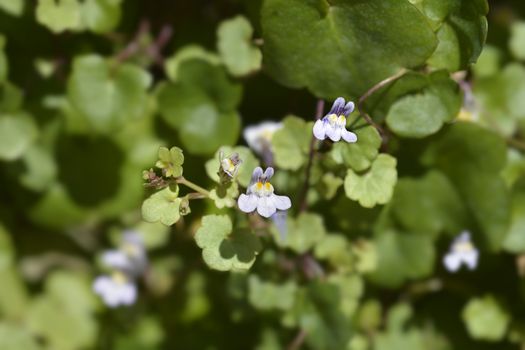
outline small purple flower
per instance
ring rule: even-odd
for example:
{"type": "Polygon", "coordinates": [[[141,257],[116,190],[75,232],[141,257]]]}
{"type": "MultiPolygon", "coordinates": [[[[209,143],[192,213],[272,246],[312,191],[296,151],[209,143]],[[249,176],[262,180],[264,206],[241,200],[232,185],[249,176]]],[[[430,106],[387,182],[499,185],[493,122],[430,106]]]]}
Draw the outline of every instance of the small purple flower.
{"type": "Polygon", "coordinates": [[[110,276],[105,275],[97,277],[93,284],[93,291],[99,295],[107,306],[113,308],[123,305],[131,305],[135,303],[137,296],[137,288],[134,282],[125,274],[119,271],[116,271],[110,276]]]}
{"type": "Polygon", "coordinates": [[[456,237],[452,243],[448,253],[444,256],[443,261],[445,268],[450,272],[457,272],[464,263],[470,270],[474,270],[477,267],[479,255],[479,252],[476,248],[471,241],[471,236],[469,231],[463,231],[460,235],[456,237]]]}
{"type": "Polygon", "coordinates": [[[352,143],[357,142],[357,135],[347,130],[346,129],[346,119],[350,113],[354,110],[354,103],[352,102],[345,103],[344,98],[340,97],[335,100],[329,113],[321,119],[316,121],[313,128],[313,133],[316,138],[320,140],[325,140],[328,136],[332,141],[337,142],[341,140],[341,138],[347,142],[352,143]]]}
{"type": "Polygon", "coordinates": [[[291,202],[289,197],[285,196],[279,196],[274,194],[274,189],[269,180],[274,175],[274,170],[272,167],[268,167],[264,173],[261,167],[256,167],[253,172],[251,181],[249,186],[248,186],[246,194],[241,194],[238,200],[238,206],[243,212],[250,213],[256,210],[262,216],[268,218],[272,216],[278,210],[288,210],[291,206],[291,202]]]}

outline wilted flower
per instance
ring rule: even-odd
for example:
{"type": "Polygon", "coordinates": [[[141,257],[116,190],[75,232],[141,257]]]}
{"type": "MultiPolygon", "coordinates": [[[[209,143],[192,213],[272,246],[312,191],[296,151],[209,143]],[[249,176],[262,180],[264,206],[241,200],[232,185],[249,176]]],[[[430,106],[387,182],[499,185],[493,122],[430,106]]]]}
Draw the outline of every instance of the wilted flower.
{"type": "Polygon", "coordinates": [[[121,305],[131,305],[136,301],[137,295],[137,288],[133,280],[128,277],[124,272],[116,271],[110,276],[105,275],[97,277],[93,285],[93,291],[101,297],[106,305],[110,307],[117,307],[121,305]]]}
{"type": "Polygon", "coordinates": [[[233,153],[231,156],[227,157],[223,157],[222,153],[221,151],[220,158],[221,168],[225,174],[232,178],[237,174],[239,167],[239,165],[243,162],[240,158],[238,153],[233,153]]]}
{"type": "Polygon", "coordinates": [[[462,264],[465,264],[471,271],[477,267],[479,253],[478,251],[471,241],[471,236],[469,231],[463,231],[460,235],[456,237],[452,243],[448,253],[444,257],[443,262],[447,270],[451,272],[455,272],[459,270],[462,264]]]}
{"type": "Polygon", "coordinates": [[[274,194],[274,189],[269,180],[274,175],[274,170],[272,167],[268,167],[264,173],[261,167],[256,167],[253,172],[251,181],[249,186],[248,186],[246,194],[241,194],[238,200],[239,207],[243,212],[250,213],[256,210],[262,216],[268,218],[272,216],[278,210],[288,210],[291,206],[291,202],[288,196],[279,196],[274,194]]]}
{"type": "Polygon", "coordinates": [[[93,288],[94,292],[100,295],[106,305],[110,307],[116,307],[122,305],[129,305],[135,302],[137,294],[137,288],[134,280],[142,275],[147,265],[147,255],[141,237],[135,231],[125,231],[123,237],[122,243],[118,249],[105,251],[102,256],[102,263],[112,270],[111,276],[104,275],[96,278],[93,284],[93,288]]]}
{"type": "Polygon", "coordinates": [[[268,121],[259,124],[247,127],[244,129],[243,134],[245,140],[250,148],[263,157],[267,164],[271,164],[272,155],[271,142],[273,136],[275,132],[283,127],[283,124],[279,122],[274,122],[268,121]]]}
{"type": "Polygon", "coordinates": [[[354,103],[352,102],[345,103],[344,98],[340,97],[335,100],[329,113],[321,119],[316,121],[313,128],[313,133],[316,138],[323,141],[327,137],[336,142],[340,140],[341,138],[347,142],[352,143],[357,142],[357,135],[347,130],[346,129],[346,118],[354,109],[354,103]]]}

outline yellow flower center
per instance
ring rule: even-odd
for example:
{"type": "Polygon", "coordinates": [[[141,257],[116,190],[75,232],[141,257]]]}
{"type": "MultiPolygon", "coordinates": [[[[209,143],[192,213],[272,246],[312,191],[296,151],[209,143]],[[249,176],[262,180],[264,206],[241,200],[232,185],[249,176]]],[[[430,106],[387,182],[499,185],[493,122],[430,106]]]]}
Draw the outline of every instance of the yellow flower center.
{"type": "Polygon", "coordinates": [[[127,283],[128,281],[128,280],[125,274],[119,271],[114,271],[112,274],[112,280],[117,284],[122,285],[127,283]]]}
{"type": "Polygon", "coordinates": [[[474,247],[471,242],[462,242],[454,245],[454,250],[458,252],[469,252],[473,250],[474,248],[474,247]]]}

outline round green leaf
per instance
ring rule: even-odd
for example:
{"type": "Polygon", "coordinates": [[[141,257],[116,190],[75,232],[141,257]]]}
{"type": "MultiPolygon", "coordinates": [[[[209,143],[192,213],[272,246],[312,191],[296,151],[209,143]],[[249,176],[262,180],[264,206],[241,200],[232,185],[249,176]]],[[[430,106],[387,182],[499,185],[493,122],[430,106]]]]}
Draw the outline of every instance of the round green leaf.
{"type": "Polygon", "coordinates": [[[353,170],[349,169],[345,179],[344,187],[347,197],[353,200],[358,201],[360,205],[367,208],[371,208],[378,204],[385,204],[391,199],[395,185],[397,180],[396,159],[389,155],[385,154],[380,154],[372,164],[371,168],[363,175],[356,174],[353,170]]]}
{"type": "Polygon", "coordinates": [[[32,118],[28,115],[24,113],[14,113],[8,114],[0,115],[0,160],[12,161],[21,157],[30,146],[36,137],[37,133],[37,128],[32,118]]]}
{"type": "Polygon", "coordinates": [[[416,67],[422,65],[433,52],[437,43],[436,37],[425,16],[407,0],[371,0],[367,1],[347,0],[330,1],[320,0],[309,1],[297,0],[267,0],[262,4],[261,21],[264,43],[265,66],[273,77],[285,85],[296,88],[307,87],[317,96],[327,98],[335,98],[343,92],[355,97],[361,95],[372,86],[383,79],[396,73],[403,67],[416,67]]]}
{"type": "Polygon", "coordinates": [[[261,244],[258,237],[250,231],[244,230],[238,230],[232,233],[232,224],[230,218],[225,215],[208,215],[203,217],[202,221],[202,225],[197,231],[195,235],[195,239],[198,246],[203,249],[202,254],[204,260],[210,268],[221,271],[238,270],[248,270],[253,264],[257,255],[261,249],[261,244]]]}
{"type": "Polygon", "coordinates": [[[368,169],[377,156],[382,140],[380,135],[376,129],[372,126],[368,126],[354,131],[357,135],[358,141],[354,143],[339,142],[334,144],[330,154],[333,160],[338,164],[342,164],[359,172],[368,169]]]}
{"type": "Polygon", "coordinates": [[[311,213],[302,213],[296,218],[287,218],[287,227],[288,231],[285,237],[282,237],[276,228],[271,230],[278,245],[289,248],[296,252],[301,254],[306,252],[311,249],[326,236],[326,230],[321,216],[311,213]]]}
{"type": "Polygon", "coordinates": [[[80,29],[82,25],[81,18],[81,4],[79,4],[78,0],[39,0],[36,9],[36,15],[37,21],[55,33],[59,33],[68,30],[76,30],[80,29]]]}
{"type": "Polygon", "coordinates": [[[249,21],[245,18],[241,16],[236,17],[222,22],[219,26],[217,32],[218,41],[217,45],[220,56],[228,70],[233,76],[243,76],[260,69],[262,61],[262,55],[259,49],[251,43],[253,31],[249,21]]]}
{"type": "Polygon", "coordinates": [[[145,200],[142,206],[142,216],[145,221],[152,223],[160,221],[163,225],[171,226],[179,220],[180,216],[180,205],[182,200],[178,196],[178,187],[174,192],[168,187],[155,193],[145,200]]]}
{"type": "Polygon", "coordinates": [[[510,316],[491,295],[487,295],[482,298],[471,298],[463,310],[462,317],[467,327],[467,329],[471,337],[478,340],[494,341],[494,343],[503,339],[510,321],[510,316]]]}
{"type": "Polygon", "coordinates": [[[283,127],[275,132],[272,138],[272,148],[274,155],[275,164],[280,168],[290,170],[296,170],[306,163],[309,150],[309,146],[312,138],[312,123],[306,123],[303,119],[293,116],[287,116],[283,121],[283,127]]]}

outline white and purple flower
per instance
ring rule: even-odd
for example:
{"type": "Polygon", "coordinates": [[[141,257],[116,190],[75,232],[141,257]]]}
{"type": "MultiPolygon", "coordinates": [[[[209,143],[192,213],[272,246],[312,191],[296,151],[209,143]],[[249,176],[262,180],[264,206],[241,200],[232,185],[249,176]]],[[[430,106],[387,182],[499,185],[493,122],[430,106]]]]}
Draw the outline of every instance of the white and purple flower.
{"type": "Polygon", "coordinates": [[[113,308],[123,305],[131,305],[136,301],[137,293],[136,279],[140,277],[144,272],[147,266],[147,254],[141,236],[137,233],[133,231],[125,231],[123,235],[123,240],[118,249],[105,251],[102,255],[102,263],[111,270],[111,275],[103,275],[96,278],[93,284],[93,291],[100,296],[106,305],[113,308]]]}
{"type": "Polygon", "coordinates": [[[344,98],[340,97],[335,100],[329,113],[321,119],[316,121],[313,128],[313,133],[316,138],[320,140],[325,140],[328,136],[332,141],[337,142],[341,140],[341,138],[347,142],[352,143],[357,142],[357,135],[354,133],[346,130],[346,119],[350,113],[354,110],[354,103],[352,102],[345,103],[344,98]]]}
{"type": "Polygon", "coordinates": [[[248,186],[246,194],[241,194],[238,200],[238,206],[243,212],[250,213],[256,210],[262,216],[268,218],[272,216],[278,210],[288,210],[291,206],[291,202],[289,197],[285,196],[279,196],[274,194],[274,189],[272,185],[269,181],[274,173],[274,169],[269,166],[263,174],[262,168],[258,167],[253,170],[250,186],[248,186]]]}
{"type": "Polygon", "coordinates": [[[134,304],[137,297],[137,287],[133,280],[128,277],[125,273],[118,271],[114,271],[111,276],[103,275],[96,278],[93,284],[93,291],[101,297],[105,304],[109,307],[114,308],[122,305],[127,306],[134,304]]]}
{"type": "Polygon", "coordinates": [[[443,261],[445,268],[450,272],[457,272],[464,263],[470,270],[474,270],[478,265],[479,252],[473,244],[471,240],[471,235],[469,231],[463,231],[460,235],[455,238],[451,245],[448,253],[444,256],[443,261]]]}
{"type": "Polygon", "coordinates": [[[238,153],[233,153],[231,156],[227,157],[223,157],[222,151],[220,154],[220,162],[222,171],[229,177],[232,178],[236,176],[238,172],[239,168],[239,167],[242,162],[238,153]]]}
{"type": "Polygon", "coordinates": [[[283,124],[279,122],[267,121],[259,124],[246,127],[243,132],[244,139],[245,139],[249,147],[253,150],[259,155],[263,155],[268,152],[271,152],[271,141],[274,133],[283,127],[283,124]]]}

